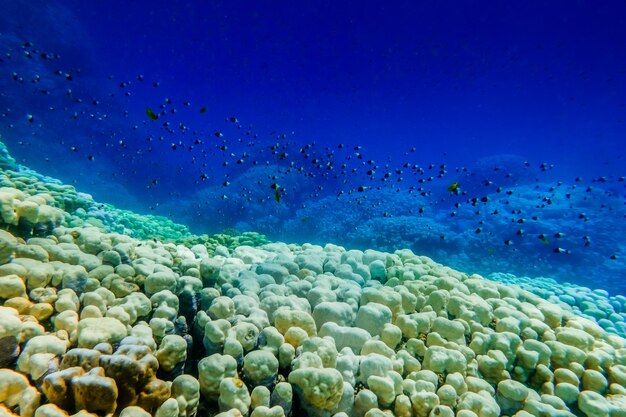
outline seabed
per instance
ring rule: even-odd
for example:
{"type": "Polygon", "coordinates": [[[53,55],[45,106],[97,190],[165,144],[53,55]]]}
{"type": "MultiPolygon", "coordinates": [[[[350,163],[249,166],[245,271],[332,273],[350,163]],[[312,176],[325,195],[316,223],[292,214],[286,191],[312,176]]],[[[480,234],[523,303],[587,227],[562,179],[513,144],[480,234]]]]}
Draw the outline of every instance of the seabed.
{"type": "Polygon", "coordinates": [[[406,250],[391,252],[347,250],[340,246],[271,242],[259,234],[191,235],[186,227],[157,216],[144,216],[96,202],[89,195],[16,164],[6,153],[0,165],[0,416],[46,417],[77,416],[165,417],[216,416],[282,417],[289,416],[380,417],[384,416],[423,417],[569,416],[626,417],[626,341],[618,329],[582,312],[580,306],[592,303],[610,323],[623,323],[626,298],[544,279],[538,283],[503,275],[499,282],[460,272],[406,250]]]}

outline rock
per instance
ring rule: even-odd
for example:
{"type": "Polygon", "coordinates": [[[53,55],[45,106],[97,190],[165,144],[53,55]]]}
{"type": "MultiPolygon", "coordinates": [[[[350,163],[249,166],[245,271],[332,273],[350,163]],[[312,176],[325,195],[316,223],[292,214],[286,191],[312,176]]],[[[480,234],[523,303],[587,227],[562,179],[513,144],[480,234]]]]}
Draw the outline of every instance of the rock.
{"type": "Polygon", "coordinates": [[[118,407],[124,407],[130,404],[134,404],[141,396],[150,394],[150,388],[146,393],[142,394],[150,382],[156,379],[156,374],[158,367],[158,361],[147,346],[135,345],[121,345],[115,353],[111,355],[104,355],[100,357],[100,366],[104,369],[106,376],[115,380],[119,392],[118,401],[118,407]]]}
{"type": "Polygon", "coordinates": [[[19,355],[20,350],[18,340],[14,335],[8,335],[0,338],[0,368],[9,368],[13,366],[19,355]]]}
{"type": "Polygon", "coordinates": [[[78,325],[78,347],[91,348],[98,344],[103,342],[114,343],[119,343],[127,334],[126,326],[117,319],[110,317],[105,317],[101,318],[87,318],[80,321],[78,325]]]}
{"type": "Polygon", "coordinates": [[[127,407],[126,407],[120,412],[119,417],[151,417],[153,416],[142,408],[137,406],[129,406],[127,407]]]}
{"type": "MultiPolygon", "coordinates": [[[[18,245],[17,239],[12,235],[10,233],[0,229],[0,265],[3,265],[9,262],[12,256],[18,245]]],[[[1,219],[5,222],[8,222],[4,213],[0,212],[1,219]]],[[[0,203],[0,207],[2,206],[0,203]]]]}
{"type": "Polygon", "coordinates": [[[65,353],[68,346],[68,342],[59,338],[52,334],[48,334],[34,337],[28,341],[18,359],[18,370],[22,372],[27,373],[35,380],[41,378],[44,374],[55,371],[59,364],[59,357],[65,353]]]}
{"type": "Polygon", "coordinates": [[[591,391],[582,391],[578,398],[578,407],[587,417],[609,417],[611,408],[607,400],[601,394],[591,391]]]}
{"type": "Polygon", "coordinates": [[[329,411],[333,410],[338,404],[341,398],[343,391],[343,380],[341,375],[336,369],[322,368],[302,368],[289,373],[288,382],[297,387],[299,392],[308,405],[320,410],[329,411]]]}
{"type": "Polygon", "coordinates": [[[15,297],[26,297],[26,286],[23,280],[19,276],[15,275],[8,275],[6,276],[0,276],[0,299],[9,299],[15,297]]]}
{"type": "Polygon", "coordinates": [[[0,369],[0,404],[12,409],[17,408],[21,417],[32,417],[40,403],[41,396],[37,390],[29,384],[28,379],[23,375],[8,369],[0,369]]]}
{"type": "Polygon", "coordinates": [[[512,380],[505,380],[498,383],[496,394],[496,400],[500,407],[502,412],[511,415],[522,409],[524,402],[528,396],[529,388],[519,382],[512,380]]]}
{"type": "Polygon", "coordinates": [[[172,373],[177,369],[179,373],[183,371],[184,365],[187,358],[187,341],[182,337],[178,335],[166,335],[162,340],[155,355],[159,363],[159,372],[163,372],[175,377],[179,376],[172,373]]]}
{"type": "Polygon", "coordinates": [[[73,378],[71,383],[76,409],[81,410],[85,410],[96,413],[100,412],[106,414],[114,412],[117,406],[116,402],[118,395],[117,385],[113,378],[106,377],[103,368],[94,368],[83,375],[73,378]]]}
{"type": "Polygon", "coordinates": [[[216,353],[208,357],[203,358],[198,364],[198,378],[201,392],[204,398],[210,401],[218,398],[220,392],[219,388],[221,379],[237,376],[237,362],[233,357],[216,353]]]}
{"type": "Polygon", "coordinates": [[[69,417],[69,414],[65,411],[57,406],[53,404],[45,404],[36,409],[35,417],[69,417]]]}
{"type": "Polygon", "coordinates": [[[190,375],[180,375],[173,380],[171,387],[171,396],[177,401],[180,412],[180,417],[191,417],[196,414],[200,398],[200,384],[197,379],[190,375]]]}
{"type": "Polygon", "coordinates": [[[223,411],[235,409],[240,411],[243,415],[247,415],[251,402],[251,400],[248,389],[244,382],[240,379],[236,377],[231,378],[225,378],[220,381],[218,403],[221,411],[223,411]]]}
{"type": "Polygon", "coordinates": [[[356,327],[366,330],[372,336],[379,336],[385,324],[391,324],[392,318],[392,312],[387,306],[373,302],[372,302],[360,307],[357,313],[355,323],[356,327]]]}
{"type": "Polygon", "coordinates": [[[258,350],[248,353],[244,358],[243,371],[244,379],[251,387],[262,386],[273,388],[278,373],[279,363],[278,359],[270,351],[264,350],[258,350]]]}
{"type": "Polygon", "coordinates": [[[169,398],[171,393],[169,384],[162,380],[154,378],[142,387],[137,398],[137,405],[150,412],[154,412],[158,408],[169,398]]]}
{"type": "Polygon", "coordinates": [[[49,402],[67,410],[72,408],[75,402],[71,385],[72,379],[80,376],[84,374],[85,370],[80,367],[71,367],[50,374],[45,377],[42,386],[42,390],[49,402]]]}

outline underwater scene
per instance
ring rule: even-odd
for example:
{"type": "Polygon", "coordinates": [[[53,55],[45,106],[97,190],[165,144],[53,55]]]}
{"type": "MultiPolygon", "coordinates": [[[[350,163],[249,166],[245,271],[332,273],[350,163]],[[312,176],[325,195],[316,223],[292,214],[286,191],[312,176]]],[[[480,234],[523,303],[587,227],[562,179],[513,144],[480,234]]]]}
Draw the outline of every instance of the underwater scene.
{"type": "Polygon", "coordinates": [[[622,1],[360,1],[85,1],[0,0],[0,417],[532,417],[626,417],[626,4],[622,1]]]}

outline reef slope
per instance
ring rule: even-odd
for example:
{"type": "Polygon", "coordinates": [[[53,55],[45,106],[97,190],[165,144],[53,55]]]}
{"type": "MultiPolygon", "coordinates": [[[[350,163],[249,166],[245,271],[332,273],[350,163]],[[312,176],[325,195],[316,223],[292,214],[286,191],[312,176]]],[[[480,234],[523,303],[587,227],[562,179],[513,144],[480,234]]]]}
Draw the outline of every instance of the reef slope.
{"type": "Polygon", "coordinates": [[[513,278],[501,275],[498,282],[457,271],[405,249],[393,253],[349,250],[337,245],[297,245],[269,241],[256,233],[194,236],[185,227],[156,216],[143,216],[94,202],[91,196],[5,160],[0,171],[0,343],[0,416],[173,416],[368,416],[462,417],[531,416],[626,416],[626,340],[618,334],[623,330],[625,300],[608,294],[560,287],[545,280],[535,288],[526,280],[514,281],[534,291],[504,282],[513,278]]]}

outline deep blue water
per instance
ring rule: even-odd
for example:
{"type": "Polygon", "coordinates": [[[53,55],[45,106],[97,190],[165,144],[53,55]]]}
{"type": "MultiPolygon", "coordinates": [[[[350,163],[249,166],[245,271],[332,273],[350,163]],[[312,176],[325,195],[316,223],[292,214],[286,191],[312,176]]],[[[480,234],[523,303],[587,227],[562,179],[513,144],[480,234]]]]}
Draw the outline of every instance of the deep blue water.
{"type": "Polygon", "coordinates": [[[141,212],[159,213],[190,226],[195,233],[216,232],[229,228],[260,231],[283,241],[335,242],[350,247],[392,250],[405,247],[470,272],[502,271],[534,276],[543,275],[626,294],[625,232],[626,170],[626,4],[621,1],[485,2],[473,1],[330,2],[270,2],[58,1],[0,1],[0,136],[21,163],[72,184],[98,199],[141,212]],[[447,189],[458,182],[458,194],[447,189]]]}

